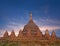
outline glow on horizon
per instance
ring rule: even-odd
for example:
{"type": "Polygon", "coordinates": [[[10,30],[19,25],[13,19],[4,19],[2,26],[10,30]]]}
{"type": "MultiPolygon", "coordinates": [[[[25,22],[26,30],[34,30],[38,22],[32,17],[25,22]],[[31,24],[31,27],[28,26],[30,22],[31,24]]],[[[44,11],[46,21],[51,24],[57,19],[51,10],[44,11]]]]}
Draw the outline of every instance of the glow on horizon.
{"type": "MultiPolygon", "coordinates": [[[[44,32],[47,28],[49,32],[50,31],[56,30],[54,31],[59,30],[60,30],[60,26],[56,26],[52,25],[54,26],[46,25],[40,25],[42,24],[46,23],[44,24],[51,23],[55,23],[59,24],[60,22],[58,21],[54,22],[56,21],[49,19],[45,20],[47,19],[38,19],[41,21],[33,20],[37,25],[43,34],[46,32],[44,32]],[[38,22],[38,23],[37,24],[37,22],[38,22]]],[[[2,36],[7,29],[8,32],[10,36],[10,34],[13,29],[16,35],[17,36],[21,28],[22,31],[25,25],[26,24],[28,23],[22,24],[20,23],[22,22],[13,22],[15,21],[19,21],[17,19],[13,18],[14,21],[9,21],[6,26],[5,29],[0,30],[1,31],[1,35],[0,36],[2,36]]],[[[23,17],[22,16],[22,18],[23,18],[23,17]]]]}
{"type": "MultiPolygon", "coordinates": [[[[46,29],[48,29],[48,31],[52,31],[55,30],[60,29],[60,27],[49,27],[43,26],[45,27],[39,27],[39,28],[44,35],[46,29]]],[[[23,27],[19,27],[19,30],[18,28],[14,28],[15,35],[17,36],[20,30],[23,30],[23,27]]],[[[8,30],[10,29],[7,30],[9,34],[10,35],[12,30],[8,30]]],[[[4,36],[3,35],[6,30],[5,30],[1,32],[3,34],[0,36],[4,36]]],[[[0,31],[1,31],[1,30],[0,29],[0,31]]]]}
{"type": "MultiPolygon", "coordinates": [[[[10,22],[6,25],[5,29],[0,30],[1,31],[1,35],[0,36],[3,36],[4,32],[7,30],[10,36],[10,34],[13,29],[16,35],[17,36],[21,28],[22,31],[25,25],[26,24],[28,23],[22,24],[19,23],[21,22],[8,21],[10,22]]],[[[49,20],[48,18],[47,22],[45,19],[40,19],[41,22],[34,20],[33,20],[37,25],[43,34],[44,34],[46,29],[48,29],[48,31],[52,31],[55,30],[53,31],[60,30],[60,26],[54,26],[42,25],[40,25],[46,23],[44,24],[48,24],[45,22],[51,23],[49,22],[54,23],[60,23],[59,21],[55,22],[53,21],[55,20],[49,20]],[[38,23],[37,24],[37,22],[38,22],[38,23]],[[39,23],[40,23],[40,24],[39,24],[39,23]]],[[[14,20],[18,21],[15,19],[14,19],[14,20]]]]}

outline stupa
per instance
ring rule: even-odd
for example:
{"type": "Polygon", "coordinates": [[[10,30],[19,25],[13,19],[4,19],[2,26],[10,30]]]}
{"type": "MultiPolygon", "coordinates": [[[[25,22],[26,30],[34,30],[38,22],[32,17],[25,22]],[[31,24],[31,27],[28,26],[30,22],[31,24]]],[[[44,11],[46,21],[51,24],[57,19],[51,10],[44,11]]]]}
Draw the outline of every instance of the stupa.
{"type": "Polygon", "coordinates": [[[6,31],[3,36],[4,38],[8,38],[9,36],[7,30],[6,31]]]}
{"type": "Polygon", "coordinates": [[[24,35],[32,38],[33,37],[38,37],[42,38],[42,33],[39,28],[35,23],[33,20],[32,15],[32,13],[30,13],[30,18],[28,23],[24,26],[23,33],[24,35]]]}
{"type": "Polygon", "coordinates": [[[57,37],[55,32],[53,31],[51,35],[51,39],[54,40],[56,40],[57,37]]]}
{"type": "Polygon", "coordinates": [[[18,34],[18,36],[16,36],[14,31],[13,29],[10,35],[9,36],[7,30],[4,34],[2,38],[0,38],[0,39],[4,40],[3,39],[5,40],[7,37],[9,41],[26,41],[24,42],[29,41],[38,41],[38,42],[42,40],[56,40],[57,39],[56,34],[53,30],[52,35],[50,35],[48,29],[46,29],[44,36],[41,31],[38,26],[37,26],[33,20],[32,16],[32,12],[30,12],[30,15],[28,23],[24,26],[23,30],[20,30],[18,34]]]}
{"type": "Polygon", "coordinates": [[[50,35],[48,29],[46,29],[45,34],[45,39],[49,40],[50,39],[50,35]]]}
{"type": "Polygon", "coordinates": [[[14,31],[13,29],[9,37],[10,40],[15,40],[16,38],[16,36],[14,31]]]}

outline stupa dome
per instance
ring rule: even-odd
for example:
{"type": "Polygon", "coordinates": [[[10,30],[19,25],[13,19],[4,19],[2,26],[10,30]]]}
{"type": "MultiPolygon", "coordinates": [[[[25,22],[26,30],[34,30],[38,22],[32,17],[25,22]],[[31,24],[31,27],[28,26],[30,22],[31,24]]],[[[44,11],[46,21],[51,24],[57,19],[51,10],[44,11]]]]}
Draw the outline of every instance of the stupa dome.
{"type": "Polygon", "coordinates": [[[32,15],[32,13],[30,13],[30,18],[28,23],[24,26],[23,33],[28,34],[26,33],[30,34],[28,33],[36,34],[38,32],[42,33],[41,32],[39,28],[35,23],[33,20],[32,15]]]}

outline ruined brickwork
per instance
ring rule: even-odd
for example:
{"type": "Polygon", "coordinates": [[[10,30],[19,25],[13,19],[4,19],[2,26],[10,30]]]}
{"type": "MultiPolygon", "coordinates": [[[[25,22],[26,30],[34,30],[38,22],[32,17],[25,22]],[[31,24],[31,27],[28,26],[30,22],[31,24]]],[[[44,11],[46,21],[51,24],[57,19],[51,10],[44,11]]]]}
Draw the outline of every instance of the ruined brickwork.
{"type": "Polygon", "coordinates": [[[47,40],[57,40],[56,33],[55,34],[54,30],[50,36],[48,29],[46,29],[44,36],[38,26],[34,23],[32,16],[32,13],[30,13],[30,18],[28,23],[24,26],[23,30],[20,30],[18,36],[16,36],[14,31],[13,29],[10,35],[9,35],[7,31],[5,32],[2,38],[3,39],[4,38],[10,40],[17,40],[20,41],[18,40],[23,41],[29,41],[36,40],[34,41],[47,40]]]}

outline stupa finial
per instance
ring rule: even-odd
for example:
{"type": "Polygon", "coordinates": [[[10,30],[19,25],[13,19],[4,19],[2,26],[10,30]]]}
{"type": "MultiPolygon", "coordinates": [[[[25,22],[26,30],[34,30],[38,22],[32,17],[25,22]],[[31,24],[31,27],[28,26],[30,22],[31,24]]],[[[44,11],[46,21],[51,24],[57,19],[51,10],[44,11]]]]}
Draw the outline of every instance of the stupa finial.
{"type": "Polygon", "coordinates": [[[30,12],[30,20],[32,20],[32,12],[30,12]]]}

